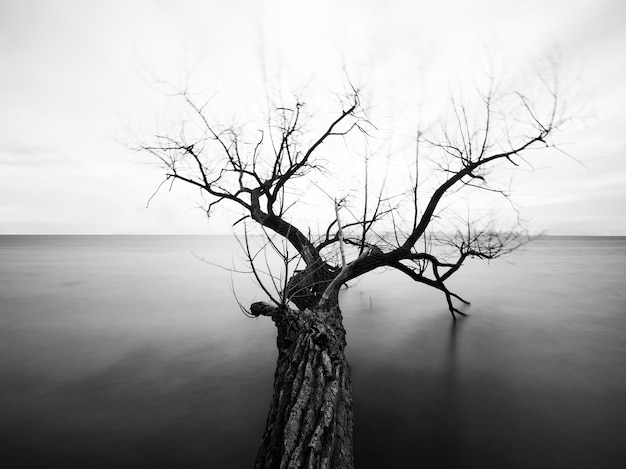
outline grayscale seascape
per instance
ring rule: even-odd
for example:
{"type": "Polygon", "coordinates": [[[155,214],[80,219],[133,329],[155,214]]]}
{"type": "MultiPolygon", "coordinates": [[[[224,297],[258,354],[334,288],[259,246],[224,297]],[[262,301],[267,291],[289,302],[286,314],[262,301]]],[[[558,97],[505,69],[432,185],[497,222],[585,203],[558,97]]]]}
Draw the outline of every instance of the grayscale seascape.
{"type": "Polygon", "coordinates": [[[318,1],[0,0],[0,466],[5,469],[626,469],[626,0],[444,1],[318,1]]]}
{"type": "MultiPolygon", "coordinates": [[[[231,290],[229,273],[199,260],[200,256],[227,266],[240,255],[237,243],[227,236],[0,236],[0,463],[1,467],[128,468],[249,468],[254,458],[266,420],[276,362],[275,329],[269,318],[250,319],[241,314],[231,290]]],[[[345,318],[355,404],[355,460],[358,468],[414,467],[417,452],[421,467],[490,468],[621,468],[626,458],[626,339],[626,237],[544,237],[501,261],[469,263],[449,284],[472,303],[468,317],[453,322],[440,292],[422,287],[393,272],[370,275],[341,292],[340,301],[345,318]]],[[[233,274],[234,291],[244,305],[264,298],[250,278],[233,274]]]]}

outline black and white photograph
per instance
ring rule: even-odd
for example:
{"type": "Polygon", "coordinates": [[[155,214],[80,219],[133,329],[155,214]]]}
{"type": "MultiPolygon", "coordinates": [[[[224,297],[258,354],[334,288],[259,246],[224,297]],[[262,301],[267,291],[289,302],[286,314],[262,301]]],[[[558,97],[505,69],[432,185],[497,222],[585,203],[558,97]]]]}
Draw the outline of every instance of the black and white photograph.
{"type": "Polygon", "coordinates": [[[318,0],[0,0],[0,464],[1,468],[130,469],[360,469],[401,468],[460,469],[622,469],[626,461],[626,0],[318,0]]]}

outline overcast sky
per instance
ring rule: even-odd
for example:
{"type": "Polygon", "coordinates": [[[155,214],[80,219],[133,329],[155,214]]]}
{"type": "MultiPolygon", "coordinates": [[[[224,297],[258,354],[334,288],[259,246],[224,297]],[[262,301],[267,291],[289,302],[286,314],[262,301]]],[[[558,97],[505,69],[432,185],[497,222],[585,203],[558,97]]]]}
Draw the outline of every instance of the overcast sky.
{"type": "Polygon", "coordinates": [[[181,85],[192,75],[195,84],[234,100],[235,107],[244,108],[263,83],[288,94],[307,84],[317,90],[340,89],[343,65],[353,77],[399,105],[449,91],[451,84],[473,79],[477,64],[487,59],[510,75],[532,74],[533,66],[547,57],[559,56],[569,107],[578,117],[560,138],[566,150],[580,162],[564,156],[537,163],[535,172],[522,174],[514,183],[518,205],[534,230],[557,234],[626,235],[626,0],[328,1],[285,1],[55,0],[1,0],[0,11],[0,233],[228,233],[228,223],[207,223],[192,192],[161,192],[145,210],[147,200],[161,180],[161,173],[150,164],[149,156],[133,152],[125,146],[134,131],[158,126],[163,98],[157,79],[181,85]]]}

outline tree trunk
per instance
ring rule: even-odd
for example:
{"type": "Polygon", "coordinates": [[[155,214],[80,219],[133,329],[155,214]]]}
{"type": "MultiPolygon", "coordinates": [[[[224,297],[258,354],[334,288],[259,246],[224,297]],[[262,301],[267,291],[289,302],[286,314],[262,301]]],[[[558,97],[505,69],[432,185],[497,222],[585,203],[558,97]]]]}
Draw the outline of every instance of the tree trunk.
{"type": "Polygon", "coordinates": [[[349,367],[344,352],[346,343],[341,313],[336,303],[324,309],[298,311],[290,309],[279,309],[263,303],[254,303],[251,308],[253,315],[271,316],[278,329],[277,343],[279,354],[274,383],[274,391],[265,431],[255,464],[255,469],[279,469],[312,468],[352,469],[354,465],[353,458],[353,409],[349,367]]]}

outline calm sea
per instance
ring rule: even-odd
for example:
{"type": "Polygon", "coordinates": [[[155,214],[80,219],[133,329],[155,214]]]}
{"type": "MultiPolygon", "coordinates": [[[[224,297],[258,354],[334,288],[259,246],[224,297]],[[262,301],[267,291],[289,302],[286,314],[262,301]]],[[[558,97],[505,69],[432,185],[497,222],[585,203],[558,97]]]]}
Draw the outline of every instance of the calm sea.
{"type": "MultiPolygon", "coordinates": [[[[244,304],[263,298],[248,277],[227,272],[200,259],[227,266],[241,266],[238,244],[229,237],[149,236],[0,236],[0,466],[8,468],[45,467],[84,468],[251,468],[269,407],[276,356],[274,327],[268,319],[247,319],[238,308],[232,290],[244,304]]],[[[506,259],[492,263],[470,262],[449,282],[452,289],[473,302],[466,318],[451,322],[443,296],[393,272],[374,272],[341,293],[352,367],[355,405],[355,447],[357,468],[623,468],[626,454],[626,238],[547,237],[506,259]]]]}

